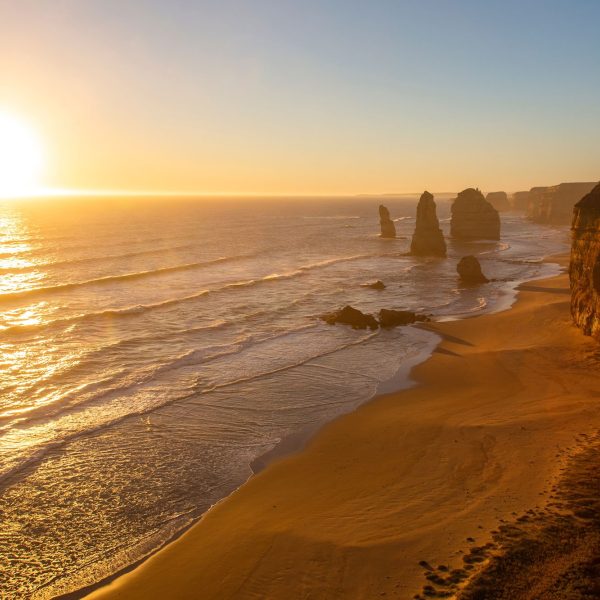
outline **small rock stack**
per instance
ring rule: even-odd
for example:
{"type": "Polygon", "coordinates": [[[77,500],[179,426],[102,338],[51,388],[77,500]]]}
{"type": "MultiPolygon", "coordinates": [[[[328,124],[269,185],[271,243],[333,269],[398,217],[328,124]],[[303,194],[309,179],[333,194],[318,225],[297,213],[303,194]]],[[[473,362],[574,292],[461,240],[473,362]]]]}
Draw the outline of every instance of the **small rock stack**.
{"type": "Polygon", "coordinates": [[[380,205],[379,209],[381,232],[380,236],[383,238],[396,238],[396,232],[394,223],[390,217],[389,210],[384,205],[380,205]]]}
{"type": "Polygon", "coordinates": [[[417,208],[416,225],[411,244],[411,254],[415,256],[433,256],[446,257],[446,245],[443,234],[440,228],[436,212],[436,206],[433,195],[425,190],[420,199],[417,208]]]}

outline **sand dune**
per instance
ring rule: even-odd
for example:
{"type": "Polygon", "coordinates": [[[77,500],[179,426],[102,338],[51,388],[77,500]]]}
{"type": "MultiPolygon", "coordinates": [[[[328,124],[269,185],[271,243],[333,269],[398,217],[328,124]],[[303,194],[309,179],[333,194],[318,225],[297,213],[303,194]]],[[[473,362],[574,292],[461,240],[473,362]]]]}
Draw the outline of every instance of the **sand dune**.
{"type": "Polygon", "coordinates": [[[525,287],[511,311],[432,326],[444,339],[432,357],[412,371],[418,387],[381,397],[326,426],[302,452],[272,464],[208,513],[197,525],[138,568],[92,594],[90,598],[250,599],[413,598],[426,584],[427,565],[452,569],[464,566],[463,553],[492,542],[492,531],[524,510],[544,505],[551,493],[551,483],[561,469],[561,452],[600,427],[598,358],[596,344],[570,324],[566,275],[525,287]]]}

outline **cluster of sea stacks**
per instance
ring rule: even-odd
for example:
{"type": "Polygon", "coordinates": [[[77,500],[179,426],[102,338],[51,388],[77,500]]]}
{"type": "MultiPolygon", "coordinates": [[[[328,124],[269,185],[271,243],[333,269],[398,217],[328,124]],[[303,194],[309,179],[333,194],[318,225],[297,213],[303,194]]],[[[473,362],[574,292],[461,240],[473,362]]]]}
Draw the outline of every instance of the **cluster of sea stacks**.
{"type": "Polygon", "coordinates": [[[575,205],[573,213],[572,230],[572,242],[569,272],[571,292],[571,312],[575,324],[582,329],[584,333],[600,339],[600,184],[598,184],[575,205]]]}
{"type": "MultiPolygon", "coordinates": [[[[497,211],[483,196],[478,189],[469,188],[458,194],[452,207],[451,236],[461,240],[500,239],[500,219],[497,211]]],[[[416,224],[411,243],[410,254],[414,256],[445,258],[447,253],[446,244],[439,222],[433,195],[426,190],[421,196],[417,207],[416,224]]],[[[380,310],[377,318],[348,305],[336,311],[323,315],[321,319],[330,324],[345,324],[357,329],[371,329],[395,327],[429,320],[428,316],[408,311],[385,309],[380,310]]],[[[490,281],[483,275],[478,259],[473,256],[466,256],[458,263],[457,270],[462,283],[471,285],[490,281]]],[[[388,208],[380,204],[379,209],[381,238],[396,238],[396,232],[388,208]]],[[[362,285],[371,289],[382,290],[386,287],[381,280],[362,285]]]]}

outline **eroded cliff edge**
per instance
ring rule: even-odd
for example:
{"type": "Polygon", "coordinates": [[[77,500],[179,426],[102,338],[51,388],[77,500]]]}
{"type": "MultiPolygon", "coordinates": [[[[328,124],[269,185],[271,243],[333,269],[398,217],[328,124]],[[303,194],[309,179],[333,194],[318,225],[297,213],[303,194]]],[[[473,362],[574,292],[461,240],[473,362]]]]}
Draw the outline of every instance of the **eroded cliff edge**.
{"type": "Polygon", "coordinates": [[[571,294],[571,314],[576,325],[581,328],[586,335],[591,335],[600,339],[600,184],[597,184],[592,191],[582,198],[574,207],[572,226],[572,241],[569,271],[571,294]]]}

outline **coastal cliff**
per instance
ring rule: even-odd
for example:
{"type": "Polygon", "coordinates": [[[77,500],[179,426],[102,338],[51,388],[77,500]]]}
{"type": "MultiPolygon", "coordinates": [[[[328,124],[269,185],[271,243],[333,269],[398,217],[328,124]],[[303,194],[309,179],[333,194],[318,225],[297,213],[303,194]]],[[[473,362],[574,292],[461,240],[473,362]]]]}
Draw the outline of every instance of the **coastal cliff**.
{"type": "Polygon", "coordinates": [[[469,188],[459,193],[452,206],[451,231],[451,237],[465,240],[486,239],[500,239],[500,220],[498,212],[484,197],[479,189],[469,188]]]}
{"type": "Polygon", "coordinates": [[[574,207],[572,227],[572,242],[569,272],[571,295],[571,314],[576,325],[581,328],[586,335],[591,335],[600,339],[600,183],[594,189],[580,200],[574,207]]]}
{"type": "Polygon", "coordinates": [[[394,223],[390,217],[389,210],[383,205],[379,206],[380,223],[381,231],[380,236],[383,238],[396,238],[396,232],[394,223]]]}
{"type": "Polygon", "coordinates": [[[527,217],[536,223],[557,225],[570,223],[575,203],[594,188],[596,182],[576,182],[574,183],[563,183],[554,186],[538,187],[531,188],[528,195],[527,206],[527,217]]]}
{"type": "Polygon", "coordinates": [[[411,244],[411,254],[415,256],[433,256],[446,257],[446,244],[439,223],[436,211],[436,206],[433,195],[425,190],[420,199],[417,208],[416,225],[411,244]]]}

